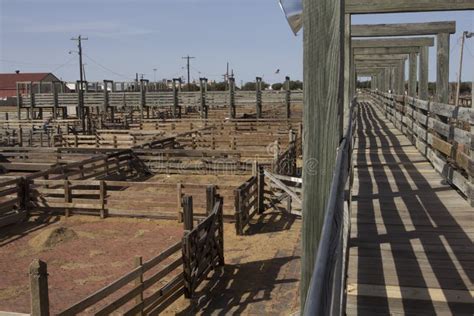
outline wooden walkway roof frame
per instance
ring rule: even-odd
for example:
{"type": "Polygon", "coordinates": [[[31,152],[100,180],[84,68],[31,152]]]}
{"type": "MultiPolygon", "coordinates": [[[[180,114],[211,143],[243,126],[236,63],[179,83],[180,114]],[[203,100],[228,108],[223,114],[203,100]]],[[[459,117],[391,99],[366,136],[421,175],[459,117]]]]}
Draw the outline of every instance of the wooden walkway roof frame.
{"type": "MultiPolygon", "coordinates": [[[[324,210],[331,184],[331,177],[338,141],[344,133],[344,123],[349,121],[349,108],[354,92],[354,74],[351,70],[352,57],[351,44],[351,14],[359,14],[401,12],[472,10],[474,6],[474,0],[368,0],[351,0],[347,2],[330,0],[322,0],[317,2],[310,0],[303,0],[304,59],[304,123],[305,129],[303,141],[304,155],[303,166],[314,160],[319,163],[310,172],[303,170],[303,207],[301,287],[301,307],[305,315],[312,315],[305,310],[306,296],[311,282],[316,255],[318,251],[324,216],[324,210]]],[[[317,307],[319,311],[328,311],[327,303],[317,307]]],[[[334,293],[339,289],[332,288],[334,293]]],[[[331,300],[325,300],[330,304],[331,300]]]]}

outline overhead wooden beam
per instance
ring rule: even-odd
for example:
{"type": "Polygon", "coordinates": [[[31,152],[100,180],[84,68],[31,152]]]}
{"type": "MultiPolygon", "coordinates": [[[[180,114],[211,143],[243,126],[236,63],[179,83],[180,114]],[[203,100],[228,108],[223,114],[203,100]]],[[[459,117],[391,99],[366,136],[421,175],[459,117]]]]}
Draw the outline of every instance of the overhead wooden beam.
{"type": "Polygon", "coordinates": [[[374,67],[378,67],[385,68],[390,66],[397,65],[400,60],[399,59],[397,60],[392,60],[376,62],[372,61],[355,61],[355,66],[356,68],[360,68],[362,66],[374,67]]]}
{"type": "Polygon", "coordinates": [[[474,10],[474,0],[345,0],[345,14],[364,14],[387,13],[415,12],[436,11],[446,11],[469,10],[474,10]]]}
{"type": "Polygon", "coordinates": [[[402,59],[406,60],[408,58],[409,54],[373,54],[369,55],[355,55],[354,59],[357,61],[358,60],[397,60],[402,59]]]}
{"type": "Polygon", "coordinates": [[[414,37],[412,38],[403,38],[381,39],[360,39],[352,40],[352,47],[355,48],[383,47],[390,47],[419,46],[417,47],[424,46],[430,46],[430,47],[434,46],[434,38],[430,37],[414,37]]]}
{"type": "Polygon", "coordinates": [[[418,46],[411,46],[413,47],[405,46],[407,47],[404,46],[400,47],[373,47],[357,48],[353,48],[353,51],[354,55],[364,55],[385,54],[400,54],[419,53],[420,51],[420,47],[418,46]]]}
{"type": "Polygon", "coordinates": [[[432,35],[436,35],[440,33],[447,33],[454,34],[456,31],[456,21],[450,21],[446,22],[439,22],[417,23],[393,24],[360,25],[351,25],[351,37],[374,37],[397,36],[409,36],[432,35]]]}

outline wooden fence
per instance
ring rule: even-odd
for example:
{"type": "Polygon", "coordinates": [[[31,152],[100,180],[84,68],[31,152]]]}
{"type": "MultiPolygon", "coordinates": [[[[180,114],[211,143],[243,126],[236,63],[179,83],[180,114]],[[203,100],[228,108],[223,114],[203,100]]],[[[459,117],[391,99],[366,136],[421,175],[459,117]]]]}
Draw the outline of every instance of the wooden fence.
{"type": "MultiPolygon", "coordinates": [[[[44,212],[60,212],[70,216],[71,213],[99,215],[102,217],[115,216],[144,217],[162,219],[181,220],[183,211],[181,205],[181,199],[183,195],[195,195],[195,210],[200,217],[204,217],[209,206],[206,196],[208,185],[181,183],[177,184],[154,182],[135,182],[100,180],[52,180],[36,179],[30,181],[30,194],[29,207],[31,211],[44,212]]],[[[231,188],[219,186],[221,192],[233,199],[231,188]]]]}
{"type": "Polygon", "coordinates": [[[122,307],[127,308],[119,314],[126,315],[136,315],[140,313],[146,315],[155,314],[169,306],[176,298],[183,294],[184,290],[183,286],[184,282],[183,273],[178,269],[182,266],[183,260],[181,255],[182,247],[181,242],[178,242],[155,257],[141,264],[141,258],[136,261],[136,267],[131,271],[121,277],[110,284],[68,308],[58,314],[63,316],[70,315],[74,315],[84,312],[90,313],[89,309],[98,303],[119,292],[121,294],[116,298],[98,306],[92,313],[97,316],[102,315],[109,315],[122,307]],[[151,287],[156,285],[160,285],[159,290],[148,291],[151,287]],[[161,268],[165,260],[172,261],[161,268]],[[119,291],[124,288],[127,289],[125,293],[119,291]],[[152,270],[158,267],[158,271],[152,270]]]}
{"type": "MultiPolygon", "coordinates": [[[[196,290],[212,269],[224,265],[223,216],[222,212],[223,200],[220,196],[215,195],[208,216],[194,227],[192,197],[184,197],[182,201],[186,201],[185,226],[185,232],[181,242],[176,243],[150,260],[143,263],[141,257],[135,258],[135,268],[106,286],[57,314],[63,316],[84,313],[98,315],[108,315],[116,313],[123,315],[155,315],[159,314],[184,294],[188,298],[193,298],[196,290]]],[[[34,261],[30,267],[31,297],[32,304],[31,309],[33,315],[49,315],[48,278],[46,263],[39,261],[34,261]]]]}
{"type": "Polygon", "coordinates": [[[455,186],[474,203],[474,194],[473,190],[474,164],[472,145],[472,125],[474,125],[474,112],[472,108],[461,107],[429,101],[425,101],[406,96],[393,95],[377,92],[370,95],[378,101],[375,102],[386,116],[417,148],[432,164],[437,171],[450,183],[455,186]]]}
{"type": "MultiPolygon", "coordinates": [[[[2,163],[2,167],[29,169],[36,168],[34,173],[0,182],[0,227],[11,224],[23,219],[33,209],[44,207],[49,208],[48,197],[52,197],[53,207],[62,206],[67,214],[69,209],[78,207],[88,209],[95,209],[88,203],[80,200],[76,203],[73,199],[76,195],[71,193],[71,182],[90,179],[108,179],[121,180],[142,178],[150,173],[130,149],[115,153],[103,155],[96,155],[90,158],[75,162],[38,169],[37,164],[33,165],[13,163],[17,167],[13,167],[8,163],[2,163]],[[56,187],[61,184],[61,188],[56,187]],[[53,203],[61,203],[56,205],[53,203]]],[[[95,193],[82,187],[83,191],[76,192],[77,196],[89,198],[95,193]]],[[[99,197],[105,193],[99,189],[99,197]]],[[[102,201],[98,198],[95,206],[102,201]]],[[[105,210],[101,205],[98,210],[105,210]]]]}
{"type": "Polygon", "coordinates": [[[184,198],[183,201],[187,201],[185,209],[187,211],[185,215],[185,233],[183,239],[183,256],[185,295],[188,298],[192,298],[196,289],[207,276],[212,269],[218,266],[224,266],[223,214],[223,199],[216,194],[211,214],[201,222],[194,228],[192,224],[192,199],[184,198]]]}
{"type": "Polygon", "coordinates": [[[22,220],[26,218],[27,214],[25,206],[25,183],[24,179],[20,178],[6,181],[0,183],[0,227],[6,226],[17,222],[22,220]]]}
{"type": "Polygon", "coordinates": [[[237,235],[244,235],[244,230],[254,216],[258,213],[263,213],[264,209],[264,182],[262,170],[259,169],[258,175],[252,177],[247,181],[236,189],[235,190],[235,226],[237,235]]]}

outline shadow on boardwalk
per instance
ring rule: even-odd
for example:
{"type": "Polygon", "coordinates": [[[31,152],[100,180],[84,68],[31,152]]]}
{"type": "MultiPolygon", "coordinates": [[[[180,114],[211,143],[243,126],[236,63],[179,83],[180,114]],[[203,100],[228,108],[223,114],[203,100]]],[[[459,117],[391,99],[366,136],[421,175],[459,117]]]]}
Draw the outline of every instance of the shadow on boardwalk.
{"type": "Polygon", "coordinates": [[[437,314],[442,313],[471,314],[474,309],[474,303],[470,294],[474,277],[474,249],[472,241],[473,216],[472,209],[453,189],[442,183],[441,178],[401,133],[368,103],[361,103],[358,116],[357,177],[359,181],[359,191],[355,199],[357,206],[353,215],[353,234],[350,242],[352,262],[349,273],[349,287],[357,287],[356,298],[348,300],[348,314],[420,314],[437,314]]]}

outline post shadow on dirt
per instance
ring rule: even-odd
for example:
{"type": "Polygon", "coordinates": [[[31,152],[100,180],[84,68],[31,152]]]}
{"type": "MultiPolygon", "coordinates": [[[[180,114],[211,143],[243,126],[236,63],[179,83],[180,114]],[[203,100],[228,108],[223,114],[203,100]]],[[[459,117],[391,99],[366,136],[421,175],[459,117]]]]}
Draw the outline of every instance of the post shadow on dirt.
{"type": "Polygon", "coordinates": [[[289,231],[296,220],[296,215],[289,214],[283,211],[277,211],[273,210],[271,211],[267,211],[264,213],[255,215],[256,217],[249,224],[249,226],[245,232],[245,235],[252,235],[272,233],[288,230],[289,231]]]}
{"type": "MultiPolygon", "coordinates": [[[[400,150],[393,152],[385,151],[381,153],[385,160],[387,169],[374,170],[375,183],[365,183],[360,186],[360,196],[373,194],[374,185],[378,187],[382,219],[387,233],[378,235],[372,197],[364,201],[358,200],[358,204],[363,202],[364,208],[358,207],[358,237],[351,240],[351,244],[359,247],[358,260],[358,283],[385,285],[380,247],[365,248],[363,244],[368,242],[376,244],[389,243],[392,249],[398,284],[401,288],[402,302],[405,311],[417,309],[429,314],[436,314],[435,303],[427,300],[414,300],[403,287],[416,287],[429,296],[425,279],[414,248],[410,244],[411,240],[418,239],[422,245],[431,270],[445,295],[449,298],[449,290],[468,290],[442,239],[445,239],[472,284],[473,272],[467,262],[474,252],[472,241],[445,206],[424,176],[410,160],[406,153],[400,150]],[[408,232],[395,202],[395,197],[400,198],[407,207],[408,215],[416,229],[408,232]],[[380,273],[370,273],[363,269],[365,262],[363,257],[371,257],[371,267],[380,273]],[[392,174],[398,192],[393,192],[387,176],[387,171],[392,174]],[[417,187],[416,191],[412,190],[408,180],[413,180],[417,187]],[[448,234],[445,230],[448,225],[452,234],[448,234]],[[396,249],[401,243],[403,249],[396,249]]],[[[371,149],[377,149],[377,138],[380,142],[382,147],[395,149],[402,147],[398,138],[389,128],[372,106],[361,102],[359,116],[359,148],[365,148],[368,137],[371,149]],[[371,128],[361,129],[362,124],[371,128]]],[[[468,307],[466,304],[447,301],[452,313],[465,312],[468,307]]],[[[378,311],[389,313],[388,298],[377,298],[378,311]]],[[[383,165],[378,152],[372,150],[369,155],[373,165],[383,165]]],[[[370,178],[369,168],[358,168],[360,177],[370,178]]],[[[360,298],[358,309],[358,313],[364,313],[363,304],[368,298],[360,298]]],[[[360,162],[366,158],[359,155],[360,162]]]]}
{"type": "MultiPolygon", "coordinates": [[[[204,315],[228,315],[232,314],[237,315],[244,313],[259,315],[265,315],[265,301],[272,301],[272,290],[278,285],[295,287],[291,284],[299,282],[299,279],[288,278],[282,279],[278,279],[279,273],[283,266],[300,260],[300,256],[289,256],[260,261],[256,261],[240,264],[227,264],[222,268],[218,268],[211,276],[198,290],[195,294],[195,299],[190,300],[189,306],[184,310],[176,314],[179,315],[195,315],[198,311],[204,315]],[[250,307],[249,304],[257,304],[250,307]]],[[[296,290],[292,295],[286,292],[285,301],[272,302],[272,304],[279,304],[281,309],[295,303],[298,299],[298,294],[296,290]]],[[[276,305],[275,309],[280,309],[276,305]]]]}

